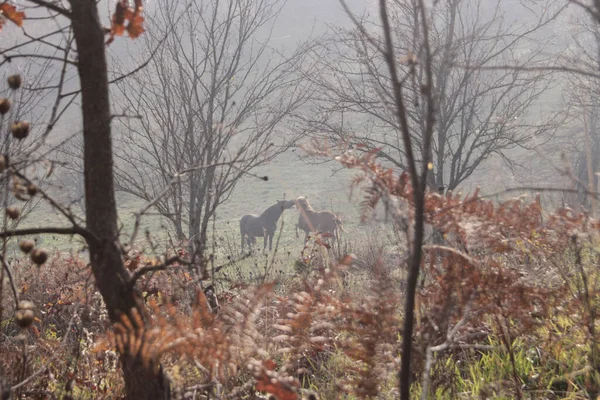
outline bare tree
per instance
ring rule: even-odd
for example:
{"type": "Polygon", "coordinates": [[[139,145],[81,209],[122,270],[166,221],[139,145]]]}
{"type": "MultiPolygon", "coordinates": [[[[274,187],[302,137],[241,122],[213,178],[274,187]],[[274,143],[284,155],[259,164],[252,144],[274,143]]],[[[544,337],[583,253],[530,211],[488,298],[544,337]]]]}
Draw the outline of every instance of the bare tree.
{"type": "Polygon", "coordinates": [[[154,203],[154,208],[171,222],[178,237],[193,240],[201,249],[206,243],[209,223],[220,204],[227,200],[239,179],[255,167],[264,164],[289,147],[297,137],[289,128],[289,123],[309,97],[309,87],[299,72],[307,50],[302,46],[289,54],[270,47],[270,28],[285,2],[273,0],[192,1],[180,21],[174,17],[183,6],[178,0],[165,1],[152,20],[145,44],[145,52],[153,52],[154,43],[162,37],[167,38],[146,69],[119,86],[124,98],[122,106],[130,114],[140,114],[140,119],[122,119],[120,123],[117,179],[118,189],[148,201],[170,186],[174,189],[154,203]]]}
{"type": "MultiPolygon", "coordinates": [[[[596,204],[586,193],[598,191],[598,180],[597,173],[600,169],[600,108],[597,103],[600,96],[600,78],[574,73],[567,75],[567,92],[566,105],[569,109],[571,118],[568,128],[564,130],[564,135],[567,146],[557,149],[572,161],[571,167],[572,173],[571,186],[577,188],[578,194],[575,203],[583,205],[595,211],[596,204]]],[[[588,70],[600,70],[600,27],[593,16],[586,14],[574,16],[571,35],[571,42],[563,56],[566,59],[577,59],[579,65],[588,70]]]]}
{"type": "MultiPolygon", "coordinates": [[[[81,113],[83,124],[83,162],[85,189],[85,221],[75,215],[67,208],[39,189],[37,193],[68,221],[68,226],[40,226],[20,229],[8,224],[6,215],[0,234],[2,240],[0,290],[6,276],[11,277],[11,271],[6,260],[6,245],[10,238],[37,234],[78,235],[85,239],[89,249],[91,269],[98,289],[104,301],[111,321],[115,323],[126,317],[139,329],[144,322],[145,310],[135,289],[136,278],[125,268],[122,248],[119,242],[114,184],[111,124],[113,117],[110,107],[106,44],[107,29],[101,24],[96,0],[47,1],[43,0],[27,0],[14,5],[9,2],[0,3],[0,19],[8,18],[18,25],[23,25],[21,9],[27,9],[28,18],[50,22],[56,29],[50,32],[33,34],[22,27],[21,38],[16,45],[2,49],[0,53],[4,58],[0,66],[11,60],[49,60],[61,66],[57,81],[48,87],[56,96],[39,138],[25,151],[15,151],[15,147],[9,146],[8,162],[4,156],[3,174],[29,182],[27,166],[34,162],[41,163],[48,160],[53,149],[43,149],[46,140],[66,108],[77,98],[81,100],[81,113]],[[79,89],[67,91],[64,84],[67,71],[78,77],[79,89]],[[44,52],[32,51],[30,47],[43,44],[44,52]]],[[[120,358],[128,398],[169,398],[170,392],[169,383],[160,366],[154,368],[144,363],[139,355],[130,351],[121,351],[120,358]]],[[[11,126],[13,137],[25,137],[30,129],[21,125],[18,132],[11,126]]],[[[128,28],[129,35],[140,33],[141,27],[137,18],[128,28]]],[[[112,30],[125,31],[124,21],[114,18],[112,30]]],[[[127,10],[130,16],[139,16],[143,2],[135,1],[135,10],[127,10]]],[[[130,6],[125,2],[118,2],[117,11],[124,11],[130,6]]],[[[48,255],[41,252],[38,259],[42,264],[48,255]]],[[[14,298],[18,305],[18,294],[13,285],[14,298]]],[[[21,85],[15,82],[11,84],[13,91],[21,85]]]]}
{"type": "MultiPolygon", "coordinates": [[[[512,161],[507,155],[510,150],[536,145],[548,135],[556,129],[558,119],[551,118],[541,121],[530,113],[530,109],[549,86],[548,72],[527,73],[517,70],[483,70],[480,66],[510,63],[520,67],[540,58],[541,46],[533,36],[557,17],[559,11],[541,7],[538,15],[529,15],[536,21],[529,26],[507,22],[499,2],[492,9],[482,0],[450,0],[433,6],[430,18],[433,74],[435,88],[434,97],[440,100],[436,112],[437,127],[430,152],[432,173],[427,184],[435,190],[441,187],[453,189],[472,175],[484,161],[497,154],[512,166],[512,161]]],[[[385,73],[385,66],[378,48],[382,46],[382,37],[375,34],[370,42],[358,30],[339,29],[316,55],[327,62],[315,79],[322,91],[313,118],[305,121],[312,132],[363,147],[366,152],[379,148],[379,157],[401,170],[407,170],[405,149],[401,139],[401,129],[394,116],[392,87],[385,73]]],[[[423,34],[422,28],[413,22],[418,19],[419,1],[392,2],[390,6],[391,27],[400,69],[411,77],[402,83],[406,91],[409,123],[415,129],[416,157],[424,160],[424,140],[421,134],[426,118],[426,104],[419,100],[424,89],[415,78],[424,75],[424,65],[418,54],[423,34]]],[[[368,31],[375,30],[378,24],[362,20],[368,31]]]]}

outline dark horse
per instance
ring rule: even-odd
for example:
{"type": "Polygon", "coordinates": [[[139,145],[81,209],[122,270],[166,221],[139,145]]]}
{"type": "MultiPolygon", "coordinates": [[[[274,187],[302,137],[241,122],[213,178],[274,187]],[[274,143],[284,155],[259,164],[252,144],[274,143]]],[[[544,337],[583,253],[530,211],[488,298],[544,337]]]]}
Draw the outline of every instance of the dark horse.
{"type": "Polygon", "coordinates": [[[285,209],[289,209],[295,205],[295,200],[279,200],[277,203],[267,209],[259,216],[251,214],[245,215],[240,219],[240,228],[242,252],[244,249],[245,240],[247,240],[249,246],[256,242],[256,237],[264,237],[264,246],[263,250],[266,249],[267,241],[267,237],[269,240],[269,250],[272,250],[272,241],[275,233],[278,220],[285,209]]]}
{"type": "Polygon", "coordinates": [[[343,224],[340,218],[332,212],[327,210],[323,211],[315,211],[306,198],[299,197],[296,201],[296,205],[300,213],[297,225],[296,226],[296,237],[299,237],[299,228],[305,232],[305,243],[308,239],[308,236],[310,232],[328,233],[335,237],[338,230],[343,231],[343,224]]]}

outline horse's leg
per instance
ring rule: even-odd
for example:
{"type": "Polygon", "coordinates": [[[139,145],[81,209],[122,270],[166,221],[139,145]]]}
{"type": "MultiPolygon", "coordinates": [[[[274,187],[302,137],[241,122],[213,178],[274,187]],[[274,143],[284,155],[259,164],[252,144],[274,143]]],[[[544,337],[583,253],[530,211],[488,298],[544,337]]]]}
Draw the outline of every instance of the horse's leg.
{"type": "Polygon", "coordinates": [[[245,239],[245,235],[243,231],[241,231],[241,251],[243,254],[244,248],[244,244],[246,237],[245,239]]]}
{"type": "Polygon", "coordinates": [[[270,234],[269,232],[269,251],[272,251],[272,244],[274,233],[275,232],[271,232],[270,234]]]}
{"type": "Polygon", "coordinates": [[[299,225],[297,224],[296,223],[295,228],[296,238],[299,238],[299,225]]]}

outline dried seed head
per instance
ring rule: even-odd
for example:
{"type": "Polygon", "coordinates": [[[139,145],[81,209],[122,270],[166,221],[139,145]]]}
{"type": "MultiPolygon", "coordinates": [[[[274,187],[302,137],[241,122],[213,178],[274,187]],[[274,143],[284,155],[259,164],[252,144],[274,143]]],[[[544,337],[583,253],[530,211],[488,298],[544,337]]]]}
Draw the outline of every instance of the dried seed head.
{"type": "Polygon", "coordinates": [[[14,206],[10,206],[6,208],[6,215],[13,220],[19,218],[20,214],[20,209],[14,206]]]}
{"type": "Polygon", "coordinates": [[[15,314],[17,324],[22,328],[26,328],[30,326],[34,320],[35,316],[33,311],[31,310],[17,310],[16,315],[15,314]]]}
{"type": "Polygon", "coordinates": [[[20,88],[22,83],[22,79],[20,75],[19,74],[15,74],[8,77],[7,80],[8,84],[11,89],[15,90],[20,88]]]}
{"type": "Polygon", "coordinates": [[[29,239],[24,239],[20,241],[19,246],[21,250],[25,253],[30,253],[33,248],[35,247],[35,243],[33,240],[29,239]]]}
{"type": "Polygon", "coordinates": [[[11,101],[7,98],[3,98],[1,99],[0,100],[0,115],[3,115],[7,113],[10,109],[11,105],[11,101]]]}
{"type": "Polygon", "coordinates": [[[18,308],[15,314],[15,318],[17,323],[21,328],[26,328],[30,326],[33,322],[35,317],[35,312],[34,314],[35,307],[34,303],[30,301],[19,301],[18,308]]]}
{"type": "Polygon", "coordinates": [[[27,190],[28,194],[31,196],[35,196],[37,192],[37,188],[35,184],[32,183],[28,185],[27,190]]]}
{"type": "Polygon", "coordinates": [[[32,251],[32,252],[30,257],[33,262],[38,265],[42,265],[43,264],[47,261],[48,255],[46,251],[42,249],[37,249],[37,248],[32,251]]]}
{"type": "Polygon", "coordinates": [[[26,121],[17,121],[13,122],[11,127],[11,131],[14,137],[18,139],[23,139],[27,137],[29,133],[30,129],[30,124],[26,121]]]}
{"type": "Polygon", "coordinates": [[[18,305],[18,309],[24,309],[35,310],[35,305],[33,302],[26,300],[21,300],[18,305]]]}

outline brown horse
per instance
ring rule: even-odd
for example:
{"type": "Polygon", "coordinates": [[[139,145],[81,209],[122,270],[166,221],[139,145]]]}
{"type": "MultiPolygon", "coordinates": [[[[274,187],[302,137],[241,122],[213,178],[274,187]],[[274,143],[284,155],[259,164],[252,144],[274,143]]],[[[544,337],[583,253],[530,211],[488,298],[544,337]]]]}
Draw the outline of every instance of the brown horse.
{"type": "Polygon", "coordinates": [[[343,225],[341,219],[332,212],[327,210],[323,211],[315,211],[306,198],[299,197],[296,201],[296,205],[300,213],[297,225],[296,226],[296,237],[299,237],[299,228],[305,232],[305,243],[308,239],[309,232],[329,233],[335,237],[337,229],[343,231],[343,225]]]}
{"type": "Polygon", "coordinates": [[[278,220],[285,209],[289,209],[295,205],[295,200],[281,200],[267,209],[259,216],[252,214],[244,215],[240,220],[241,246],[243,252],[246,239],[248,244],[251,248],[256,242],[256,237],[264,237],[264,243],[263,252],[266,247],[268,238],[269,242],[269,251],[272,251],[272,241],[275,233],[278,220]]]}

